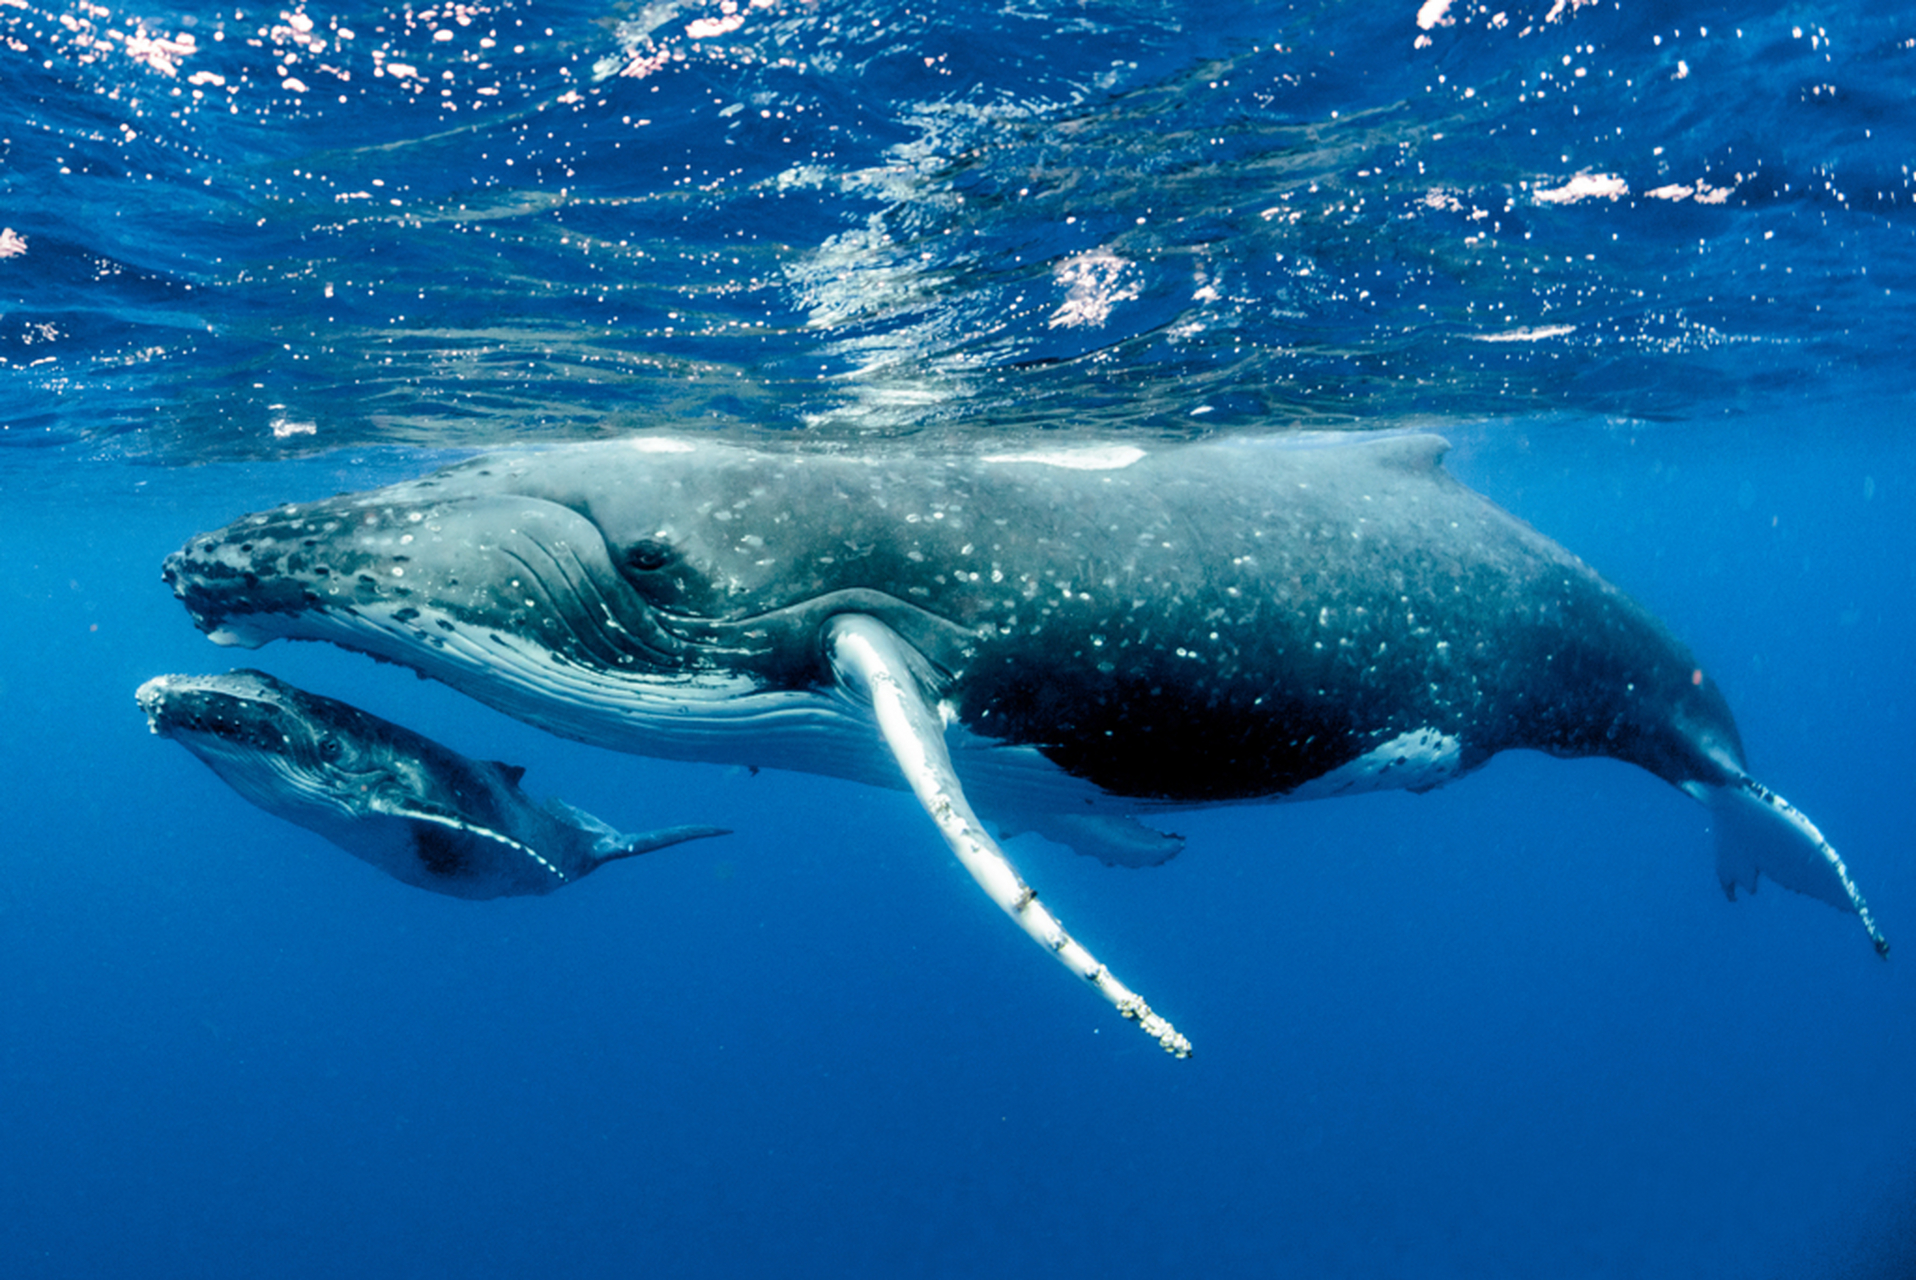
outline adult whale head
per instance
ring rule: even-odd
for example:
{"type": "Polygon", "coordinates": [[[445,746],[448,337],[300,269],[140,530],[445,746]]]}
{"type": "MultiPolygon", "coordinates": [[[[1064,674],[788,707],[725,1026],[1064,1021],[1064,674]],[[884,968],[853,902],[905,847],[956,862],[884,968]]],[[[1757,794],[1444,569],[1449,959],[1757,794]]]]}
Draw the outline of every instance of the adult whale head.
{"type": "MultiPolygon", "coordinates": [[[[480,458],[405,484],[267,511],[193,540],[166,562],[165,578],[213,639],[253,646],[278,637],[327,640],[416,668],[510,713],[564,735],[640,753],[802,769],[913,787],[976,873],[1003,861],[965,804],[967,790],[996,816],[1139,862],[1176,849],[1117,824],[1087,831],[1084,815],[1261,799],[1314,798],[1385,786],[1428,790],[1510,748],[1628,760],[1713,806],[1724,888],[1754,887],[1757,872],[1856,912],[1883,946],[1840,860],[1808,821],[1748,776],[1735,724],[1715,682],[1658,621],[1566,551],[1447,476],[1435,437],[1364,439],[1237,438],[1150,448],[1104,443],[1005,453],[885,446],[851,452],[655,437],[480,458]]],[[[1030,891],[1001,877],[992,894],[1008,907],[1030,891]]],[[[1025,925],[1055,946],[1054,923],[1025,925]]]]}

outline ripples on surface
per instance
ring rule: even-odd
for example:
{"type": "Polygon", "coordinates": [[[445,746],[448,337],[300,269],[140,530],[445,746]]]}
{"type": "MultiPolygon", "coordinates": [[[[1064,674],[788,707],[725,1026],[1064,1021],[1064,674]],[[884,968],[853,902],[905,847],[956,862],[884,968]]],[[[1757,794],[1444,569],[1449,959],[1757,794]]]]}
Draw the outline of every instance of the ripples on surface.
{"type": "Polygon", "coordinates": [[[1543,411],[1682,418],[1789,392],[1833,395],[1859,378],[1906,390],[1907,362],[1884,336],[1910,331],[1910,180],[1905,103],[1916,46],[1894,21],[1826,4],[1660,24],[1608,4],[1259,7],[1111,4],[1067,10],[737,2],[123,10],[6,0],[0,342],[7,442],[174,459],[278,455],[363,442],[452,447],[691,423],[859,433],[1100,425],[1177,432],[1283,421],[1333,427],[1543,411]]]}

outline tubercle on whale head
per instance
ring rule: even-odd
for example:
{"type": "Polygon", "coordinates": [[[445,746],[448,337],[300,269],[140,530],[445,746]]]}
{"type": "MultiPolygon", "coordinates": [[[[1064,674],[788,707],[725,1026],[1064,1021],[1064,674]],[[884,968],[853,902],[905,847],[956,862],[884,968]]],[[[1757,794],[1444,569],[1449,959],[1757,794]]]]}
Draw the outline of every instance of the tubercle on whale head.
{"type": "Polygon", "coordinates": [[[256,570],[237,564],[206,539],[196,539],[194,544],[168,555],[163,564],[161,577],[185,607],[197,627],[217,643],[255,649],[273,637],[259,623],[260,615],[290,615],[310,607],[317,597],[286,579],[264,578],[256,570]]]}
{"type": "Polygon", "coordinates": [[[159,675],[140,685],[135,698],[155,734],[165,737],[191,736],[221,741],[286,758],[326,758],[323,740],[305,730],[297,702],[299,693],[262,672],[242,668],[221,676],[159,675]]]}
{"type": "Polygon", "coordinates": [[[683,617],[640,588],[589,516],[535,494],[501,492],[451,493],[431,479],[253,514],[193,538],[166,559],[162,575],[203,632],[217,643],[255,648],[275,639],[320,640],[418,668],[422,658],[446,667],[485,661],[485,654],[512,639],[559,662],[607,673],[676,675],[697,659],[692,647],[703,634],[698,619],[683,617]]]}

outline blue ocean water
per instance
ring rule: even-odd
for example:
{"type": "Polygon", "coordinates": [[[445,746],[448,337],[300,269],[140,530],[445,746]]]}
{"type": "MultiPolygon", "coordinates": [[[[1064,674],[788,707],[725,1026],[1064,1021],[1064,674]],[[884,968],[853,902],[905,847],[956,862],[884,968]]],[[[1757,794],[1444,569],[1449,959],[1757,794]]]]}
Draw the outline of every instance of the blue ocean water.
{"type": "Polygon", "coordinates": [[[1538,3],[925,5],[749,0],[130,9],[0,2],[0,763],[9,808],[0,901],[0,1275],[1124,1275],[1901,1277],[1916,1273],[1916,1002],[1903,953],[1879,963],[1851,918],[1773,887],[1730,905],[1715,885],[1706,812],[1625,765],[1510,755],[1446,791],[1180,815],[1189,849],[1164,868],[1117,871],[1028,839],[1010,850],[1075,932],[1198,1042],[1191,1061],[1171,1061],[1060,973],[981,898],[906,797],[815,778],[668,764],[560,742],[393,668],[318,646],[273,646],[243,659],[489,758],[625,828],[716,820],[737,834],[618,865],[552,898],[472,904],[417,892],[243,803],[188,754],[147,734],[131,690],[154,673],[227,668],[157,577],[165,553],[246,511],[413,475],[454,453],[667,426],[833,437],[1102,431],[1152,439],[1248,430],[1428,426],[1452,438],[1451,471],[1561,541],[1662,616],[1718,674],[1757,769],[1842,849],[1892,942],[1916,937],[1906,782],[1916,768],[1916,445],[1911,444],[1916,18],[1895,8],[1538,3]]]}

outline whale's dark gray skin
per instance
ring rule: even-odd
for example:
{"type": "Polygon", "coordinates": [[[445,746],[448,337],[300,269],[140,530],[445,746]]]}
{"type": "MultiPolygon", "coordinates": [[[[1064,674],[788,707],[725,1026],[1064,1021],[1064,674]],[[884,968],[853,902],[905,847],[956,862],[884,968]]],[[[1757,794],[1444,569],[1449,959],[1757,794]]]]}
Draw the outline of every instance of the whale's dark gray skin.
{"type": "MultiPolygon", "coordinates": [[[[790,768],[913,787],[962,857],[1003,860],[986,833],[964,826],[968,797],[1006,829],[1032,829],[1121,863],[1161,862],[1179,843],[1131,819],[1176,806],[1329,796],[1380,787],[1434,788],[1510,748],[1628,760],[1689,793],[1716,811],[1724,889],[1754,888],[1758,873],[1859,914],[1879,950],[1886,949],[1841,861],[1809,821],[1748,776],[1736,727],[1714,680],[1657,620],[1563,549],[1448,476],[1436,437],[1228,439],[1156,446],[1083,442],[1002,453],[882,445],[852,453],[656,436],[476,459],[405,484],[267,511],[190,541],[167,561],[164,575],[201,627],[219,642],[255,646],[279,637],[325,640],[408,666],[555,733],[640,754],[790,768]]],[[[1012,877],[991,891],[1009,911],[1030,892],[1012,877]]]]}
{"type": "Polygon", "coordinates": [[[693,839],[728,834],[718,827],[681,826],[635,835],[621,834],[593,817],[555,800],[536,805],[519,787],[523,768],[467,758],[429,739],[341,702],[305,692],[258,671],[241,669],[219,676],[161,676],[143,683],[136,695],[154,733],[177,740],[251,803],[321,835],[405,883],[451,896],[473,899],[550,893],[609,862],[693,839]]]}

